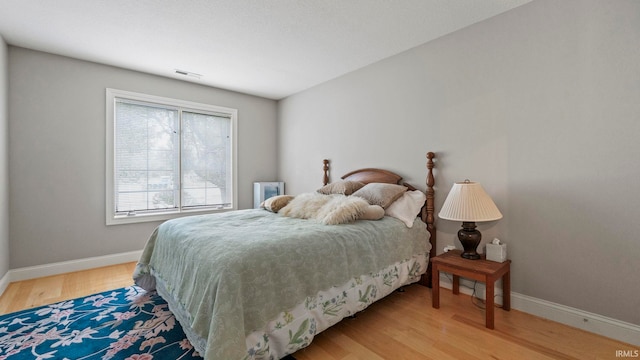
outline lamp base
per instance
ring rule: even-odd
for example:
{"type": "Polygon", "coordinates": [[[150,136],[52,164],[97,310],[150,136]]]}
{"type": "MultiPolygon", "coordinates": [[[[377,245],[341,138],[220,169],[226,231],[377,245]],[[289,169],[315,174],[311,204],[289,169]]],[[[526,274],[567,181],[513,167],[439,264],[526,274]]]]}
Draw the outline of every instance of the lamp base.
{"type": "Polygon", "coordinates": [[[481,259],[481,257],[477,252],[473,251],[471,252],[463,252],[461,255],[461,257],[471,260],[476,260],[481,259]]]}
{"type": "Polygon", "coordinates": [[[476,260],[482,257],[477,253],[476,249],[480,242],[482,237],[480,231],[476,230],[476,226],[475,222],[463,222],[462,227],[458,232],[458,238],[462,245],[464,250],[461,255],[461,257],[472,260],[476,260]]]}

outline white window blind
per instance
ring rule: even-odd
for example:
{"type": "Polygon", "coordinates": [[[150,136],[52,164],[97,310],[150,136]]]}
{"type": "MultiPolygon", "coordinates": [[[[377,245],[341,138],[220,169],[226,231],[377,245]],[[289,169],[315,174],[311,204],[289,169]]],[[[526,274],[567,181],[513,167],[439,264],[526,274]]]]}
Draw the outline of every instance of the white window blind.
{"type": "Polygon", "coordinates": [[[179,136],[179,110],[159,107],[148,104],[134,103],[125,99],[117,98],[115,104],[115,134],[115,213],[132,215],[138,212],[173,209],[178,208],[179,175],[179,165],[177,151],[180,143],[179,136]]]}
{"type": "Polygon", "coordinates": [[[182,118],[183,130],[182,161],[183,207],[189,207],[208,206],[227,207],[231,204],[229,190],[226,185],[230,180],[229,176],[231,165],[229,160],[230,150],[230,118],[191,112],[183,112],[182,118]]]}
{"type": "Polygon", "coordinates": [[[234,175],[235,163],[234,134],[237,111],[230,109],[107,89],[107,107],[114,109],[107,115],[108,133],[113,133],[113,139],[108,139],[107,224],[147,221],[170,218],[187,212],[235,209],[235,196],[234,175]]]}

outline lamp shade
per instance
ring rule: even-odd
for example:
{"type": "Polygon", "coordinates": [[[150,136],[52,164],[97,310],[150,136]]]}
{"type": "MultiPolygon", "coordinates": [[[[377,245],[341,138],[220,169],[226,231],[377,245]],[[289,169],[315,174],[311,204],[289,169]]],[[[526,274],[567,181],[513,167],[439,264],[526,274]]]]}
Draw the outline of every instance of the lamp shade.
{"type": "Polygon", "coordinates": [[[439,213],[439,217],[443,219],[456,221],[469,222],[474,222],[491,221],[501,219],[502,215],[492,200],[479,183],[466,180],[465,182],[456,182],[450,191],[439,213]]]}

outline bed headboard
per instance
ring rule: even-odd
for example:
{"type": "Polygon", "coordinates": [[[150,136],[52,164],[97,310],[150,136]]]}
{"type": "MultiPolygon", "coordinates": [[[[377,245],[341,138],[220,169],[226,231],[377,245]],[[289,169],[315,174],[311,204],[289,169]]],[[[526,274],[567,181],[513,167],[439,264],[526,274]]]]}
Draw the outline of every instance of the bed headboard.
{"type": "Polygon", "coordinates": [[[342,176],[341,178],[344,180],[358,181],[366,184],[371,183],[385,183],[400,184],[402,177],[392,172],[386,170],[371,168],[362,169],[356,170],[342,176]]]}
{"type": "MultiPolygon", "coordinates": [[[[426,193],[426,201],[419,214],[416,214],[426,223],[430,236],[429,242],[431,243],[430,258],[436,257],[436,233],[434,211],[435,211],[434,200],[434,189],[435,181],[433,173],[435,153],[429,151],[426,156],[427,160],[426,165],[427,170],[426,183],[427,188],[426,193]]],[[[347,173],[340,178],[343,180],[358,181],[366,184],[375,182],[378,183],[385,183],[400,184],[405,186],[412,190],[416,190],[415,187],[402,181],[402,177],[396,173],[386,170],[374,168],[364,168],[347,173]]],[[[431,263],[429,262],[427,272],[422,278],[420,283],[431,288],[431,263]]],[[[324,172],[323,181],[324,186],[329,183],[329,160],[325,159],[323,162],[323,170],[324,172]]]]}

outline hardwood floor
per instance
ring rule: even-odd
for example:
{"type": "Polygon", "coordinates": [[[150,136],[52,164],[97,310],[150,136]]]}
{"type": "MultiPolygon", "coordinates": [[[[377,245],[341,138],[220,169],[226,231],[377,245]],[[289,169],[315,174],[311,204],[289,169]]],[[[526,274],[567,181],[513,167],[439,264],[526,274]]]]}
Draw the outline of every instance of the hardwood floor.
{"type": "MultiPolygon", "coordinates": [[[[449,290],[441,289],[440,309],[432,309],[431,304],[431,290],[418,285],[410,285],[404,293],[396,292],[369,307],[352,319],[347,319],[318,335],[310,346],[293,354],[297,360],[329,360],[432,359],[436,360],[457,359],[615,359],[617,350],[638,350],[636,347],[514,310],[507,312],[496,308],[495,317],[495,331],[484,328],[484,310],[473,305],[469,296],[462,294],[455,296],[449,290]]],[[[0,314],[7,313],[131,285],[131,275],[136,263],[118,265],[18,282],[10,284],[0,299],[0,314]]]]}
{"type": "Polygon", "coordinates": [[[0,298],[0,315],[25,309],[85,296],[100,292],[133,285],[132,274],[135,267],[135,262],[123,264],[39,278],[11,283],[0,298]]]}

